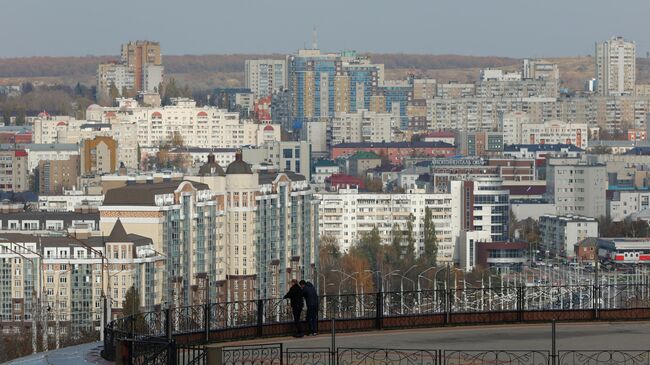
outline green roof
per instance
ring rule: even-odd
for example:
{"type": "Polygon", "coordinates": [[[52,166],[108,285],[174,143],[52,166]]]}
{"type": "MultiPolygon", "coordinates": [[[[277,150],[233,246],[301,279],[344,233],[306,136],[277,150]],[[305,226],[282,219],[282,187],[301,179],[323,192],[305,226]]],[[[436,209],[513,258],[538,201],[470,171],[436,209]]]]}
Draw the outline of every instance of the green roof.
{"type": "Polygon", "coordinates": [[[355,157],[357,159],[380,159],[380,156],[373,152],[367,151],[357,151],[355,155],[352,157],[355,157]]]}
{"type": "Polygon", "coordinates": [[[333,167],[338,166],[334,161],[325,159],[323,159],[316,162],[315,167],[333,167]]]}

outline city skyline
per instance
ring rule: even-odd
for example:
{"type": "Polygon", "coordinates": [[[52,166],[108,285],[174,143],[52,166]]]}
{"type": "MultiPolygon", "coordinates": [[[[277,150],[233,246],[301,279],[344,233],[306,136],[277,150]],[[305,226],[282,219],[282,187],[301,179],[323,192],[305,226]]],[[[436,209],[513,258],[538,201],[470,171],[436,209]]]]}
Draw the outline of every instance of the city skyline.
{"type": "Polygon", "coordinates": [[[278,3],[266,1],[229,3],[225,4],[194,1],[184,4],[187,10],[195,9],[191,16],[178,17],[176,12],[167,11],[172,4],[146,2],[128,3],[121,0],[101,5],[74,0],[63,3],[45,3],[34,0],[5,4],[0,20],[6,29],[20,29],[20,32],[3,32],[0,36],[0,57],[111,55],[115,53],[114,45],[129,39],[147,39],[164,43],[166,55],[250,53],[261,54],[293,52],[297,49],[312,46],[312,29],[317,28],[319,48],[330,51],[351,49],[375,53],[457,54],[461,55],[521,57],[555,57],[594,54],[594,42],[616,35],[636,41],[639,56],[650,50],[650,41],[645,40],[644,14],[650,9],[650,3],[635,0],[617,8],[620,16],[612,17],[605,1],[574,1],[569,4],[551,0],[532,12],[513,0],[502,1],[497,4],[474,1],[442,3],[422,3],[410,0],[402,7],[404,14],[395,13],[394,3],[384,1],[369,3],[346,3],[336,0],[317,10],[309,3],[293,0],[278,3]],[[26,27],[25,20],[48,25],[47,37],[43,35],[42,27],[26,27]],[[30,14],[27,18],[13,15],[30,14]]]}

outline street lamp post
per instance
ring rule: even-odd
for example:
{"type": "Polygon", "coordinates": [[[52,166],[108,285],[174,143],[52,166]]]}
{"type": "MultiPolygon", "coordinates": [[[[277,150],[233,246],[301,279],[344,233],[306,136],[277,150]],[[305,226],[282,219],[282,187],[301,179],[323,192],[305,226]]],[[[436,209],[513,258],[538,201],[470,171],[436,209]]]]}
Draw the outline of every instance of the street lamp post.
{"type": "Polygon", "coordinates": [[[341,285],[345,280],[350,279],[354,280],[355,284],[355,310],[357,318],[359,315],[359,303],[357,299],[358,299],[358,280],[352,275],[358,274],[358,272],[354,272],[350,274],[348,274],[341,270],[332,270],[332,272],[337,272],[341,274],[347,276],[339,282],[339,317],[340,315],[340,295],[341,285]]]}
{"type": "Polygon", "coordinates": [[[390,295],[386,295],[386,291],[388,290],[388,286],[387,284],[384,288],[384,283],[388,277],[392,276],[395,273],[400,272],[400,269],[396,269],[381,277],[382,291],[384,294],[384,300],[385,302],[383,308],[384,306],[384,314],[388,314],[388,312],[390,304],[390,295]]]}
{"type": "Polygon", "coordinates": [[[426,273],[431,270],[437,268],[434,266],[432,266],[418,274],[417,281],[418,302],[418,306],[422,305],[421,304],[421,293],[420,278],[422,277],[430,282],[431,282],[431,280],[423,276],[426,273]]]}
{"type": "Polygon", "coordinates": [[[401,309],[400,311],[402,315],[403,314],[404,306],[404,293],[403,286],[404,278],[405,278],[412,282],[414,287],[413,290],[415,290],[415,284],[412,280],[405,276],[408,274],[409,270],[410,271],[419,265],[412,265],[410,268],[405,271],[403,275],[399,275],[402,277],[400,281],[400,289],[401,309]]]}

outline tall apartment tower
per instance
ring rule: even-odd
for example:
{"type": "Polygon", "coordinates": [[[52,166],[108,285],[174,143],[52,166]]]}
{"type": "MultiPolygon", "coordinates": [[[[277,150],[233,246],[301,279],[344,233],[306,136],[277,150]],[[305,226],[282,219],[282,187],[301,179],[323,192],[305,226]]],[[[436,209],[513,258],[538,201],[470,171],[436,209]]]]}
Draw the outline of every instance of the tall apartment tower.
{"type": "Polygon", "coordinates": [[[613,37],[610,40],[596,43],[595,52],[595,60],[597,85],[598,95],[606,96],[634,95],[635,83],[636,62],[635,57],[636,47],[634,42],[629,42],[620,37],[613,37]]]}
{"type": "Polygon", "coordinates": [[[274,92],[284,90],[287,84],[286,79],[286,60],[262,59],[258,60],[245,60],[245,87],[251,90],[257,100],[258,99],[273,95],[274,92]]]}
{"type": "Polygon", "coordinates": [[[288,89],[291,95],[290,104],[290,110],[294,123],[292,127],[299,128],[305,122],[321,121],[332,117],[337,113],[353,113],[361,109],[370,109],[370,101],[372,96],[376,94],[379,86],[383,84],[384,68],[382,64],[374,64],[366,57],[359,55],[353,50],[335,54],[325,54],[316,49],[308,50],[299,50],[298,54],[291,55],[287,59],[287,75],[288,89]]]}
{"type": "Polygon", "coordinates": [[[162,60],[159,42],[145,41],[132,41],[122,45],[121,50],[121,59],[123,64],[133,68],[135,79],[135,89],[139,91],[153,91],[153,88],[158,86],[155,81],[162,81],[162,60]]]}

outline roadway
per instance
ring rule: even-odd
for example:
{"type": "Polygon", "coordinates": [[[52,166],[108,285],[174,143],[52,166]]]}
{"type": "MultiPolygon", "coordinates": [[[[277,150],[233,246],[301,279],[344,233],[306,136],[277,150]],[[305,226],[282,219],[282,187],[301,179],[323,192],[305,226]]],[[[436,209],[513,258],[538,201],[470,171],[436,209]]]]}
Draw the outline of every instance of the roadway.
{"type": "MultiPolygon", "coordinates": [[[[336,347],[425,349],[475,350],[551,350],[551,324],[543,324],[511,325],[472,326],[402,330],[390,330],[355,333],[341,333],[336,335],[336,347]]],[[[557,331],[557,350],[638,350],[647,349],[650,336],[650,322],[590,322],[586,323],[558,323],[556,327],[557,331]]],[[[290,337],[237,342],[228,345],[271,343],[282,343],[287,348],[330,347],[332,337],[326,333],[313,337],[294,338],[290,337]]]]}

